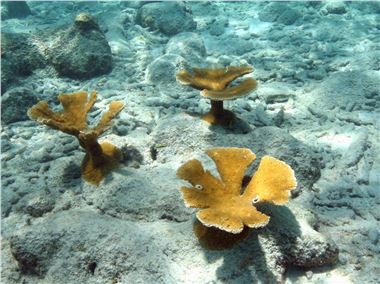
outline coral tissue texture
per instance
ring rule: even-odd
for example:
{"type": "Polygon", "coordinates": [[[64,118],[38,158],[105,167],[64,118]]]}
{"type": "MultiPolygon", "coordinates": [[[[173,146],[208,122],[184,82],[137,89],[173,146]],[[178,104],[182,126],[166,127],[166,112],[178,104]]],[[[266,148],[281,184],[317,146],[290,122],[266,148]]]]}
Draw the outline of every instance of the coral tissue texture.
{"type": "Polygon", "coordinates": [[[241,195],[241,189],[246,169],[257,156],[248,149],[236,148],[216,148],[208,151],[206,152],[214,161],[221,178],[220,180],[214,176],[208,171],[204,170],[200,161],[196,160],[189,161],[178,169],[177,174],[180,178],[188,181],[192,184],[192,188],[184,187],[181,189],[185,203],[188,207],[203,208],[197,214],[197,218],[206,226],[212,226],[233,233],[240,233],[243,229],[245,225],[251,228],[258,228],[267,225],[270,217],[258,211],[254,206],[258,202],[270,202],[281,205],[287,202],[289,198],[290,190],[293,190],[297,185],[293,170],[285,163],[272,157],[268,156],[263,157],[257,171],[241,195]]]}
{"type": "Polygon", "coordinates": [[[204,90],[200,92],[201,96],[214,100],[221,101],[226,100],[230,100],[248,95],[250,93],[254,90],[255,90],[257,86],[257,82],[255,79],[251,78],[246,78],[248,79],[245,79],[239,84],[235,86],[227,88],[227,89],[220,91],[204,90]]]}
{"type": "Polygon", "coordinates": [[[248,66],[243,66],[239,67],[235,66],[231,66],[223,68],[203,68],[192,68],[191,72],[184,70],[180,71],[177,75],[177,80],[181,83],[185,85],[189,85],[197,89],[202,90],[207,89],[205,90],[221,91],[225,89],[231,82],[237,78],[249,73],[253,72],[253,68],[248,66]]]}

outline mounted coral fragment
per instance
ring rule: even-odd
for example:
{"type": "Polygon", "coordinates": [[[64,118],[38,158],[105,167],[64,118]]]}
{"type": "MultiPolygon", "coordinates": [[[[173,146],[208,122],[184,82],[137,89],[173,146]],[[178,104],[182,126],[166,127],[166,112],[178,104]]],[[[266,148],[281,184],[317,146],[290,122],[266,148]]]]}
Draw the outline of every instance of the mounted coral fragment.
{"type": "Polygon", "coordinates": [[[211,250],[223,250],[232,248],[236,244],[248,237],[250,230],[248,227],[244,227],[243,231],[239,233],[235,234],[230,233],[219,229],[214,227],[208,227],[204,225],[197,219],[193,223],[193,231],[202,247],[211,250]]]}
{"type": "Polygon", "coordinates": [[[206,227],[214,227],[227,232],[235,234],[241,233],[245,226],[252,228],[258,228],[267,225],[270,217],[260,212],[255,208],[255,204],[261,202],[271,202],[278,205],[286,203],[289,199],[290,191],[296,188],[297,183],[293,171],[290,166],[281,161],[269,156],[264,156],[261,161],[257,171],[246,187],[243,193],[241,193],[244,174],[247,168],[257,156],[248,149],[242,148],[215,148],[207,151],[207,155],[212,158],[215,163],[221,179],[214,176],[208,171],[205,171],[200,161],[194,159],[187,162],[178,169],[177,176],[189,182],[193,187],[182,187],[181,189],[186,207],[202,209],[196,214],[198,220],[206,227]]]}
{"type": "Polygon", "coordinates": [[[247,95],[257,88],[257,81],[252,78],[247,78],[243,80],[238,84],[234,86],[228,86],[232,81],[244,75],[252,72],[253,68],[249,66],[242,66],[240,67],[230,66],[225,68],[209,69],[193,68],[190,72],[183,70],[176,74],[177,81],[184,85],[189,85],[194,88],[201,90],[201,96],[211,99],[211,108],[209,112],[202,117],[203,119],[211,124],[218,124],[226,127],[230,127],[234,125],[236,118],[232,112],[224,109],[223,101],[239,98],[247,95]]]}
{"type": "Polygon", "coordinates": [[[85,91],[71,94],[62,94],[57,97],[63,107],[62,111],[56,112],[52,111],[46,101],[41,101],[28,110],[28,116],[32,119],[38,122],[76,137],[86,152],[85,158],[82,163],[82,175],[85,180],[97,186],[107,173],[116,165],[122,156],[120,151],[113,145],[107,142],[98,143],[97,138],[110,127],[111,121],[124,107],[124,103],[120,101],[111,102],[108,111],[104,113],[97,126],[93,128],[89,128],[87,124],[87,114],[94,104],[97,96],[95,91],[89,97],[85,91]]]}

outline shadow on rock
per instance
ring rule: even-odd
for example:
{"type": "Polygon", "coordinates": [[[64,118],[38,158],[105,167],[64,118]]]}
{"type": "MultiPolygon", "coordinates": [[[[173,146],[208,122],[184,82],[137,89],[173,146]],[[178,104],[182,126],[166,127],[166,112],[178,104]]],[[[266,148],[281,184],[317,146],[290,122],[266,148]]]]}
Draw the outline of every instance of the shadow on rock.
{"type": "Polygon", "coordinates": [[[237,117],[235,117],[233,125],[230,127],[224,127],[217,125],[210,124],[209,127],[210,130],[219,134],[225,134],[229,133],[234,134],[247,134],[252,131],[252,128],[249,123],[237,117]]]}
{"type": "Polygon", "coordinates": [[[62,183],[66,184],[70,184],[72,186],[76,185],[80,183],[81,172],[79,164],[72,162],[70,162],[65,168],[64,166],[62,177],[62,183]]]}
{"type": "MultiPolygon", "coordinates": [[[[228,243],[232,238],[234,243],[227,244],[233,246],[237,242],[243,239],[240,243],[229,250],[220,250],[218,251],[206,249],[204,239],[199,239],[203,247],[205,248],[204,252],[206,259],[211,263],[223,257],[223,264],[217,269],[217,278],[223,281],[229,281],[229,283],[244,283],[273,282],[282,280],[283,275],[285,268],[282,264],[282,257],[288,253],[282,246],[279,239],[283,239],[282,243],[289,241],[289,236],[301,236],[301,232],[300,227],[294,215],[287,207],[269,208],[266,205],[264,212],[271,216],[271,221],[268,226],[263,229],[251,229],[245,228],[241,234],[240,239],[237,235],[226,233],[223,234],[232,235],[228,240],[228,243]],[[277,246],[268,246],[271,241],[277,246]]],[[[212,236],[208,236],[208,248],[215,249],[221,249],[220,243],[221,241],[220,234],[216,234],[213,241],[212,236]]],[[[222,238],[222,245],[226,244],[226,238],[222,238]]]]}
{"type": "Polygon", "coordinates": [[[284,275],[287,268],[292,266],[306,268],[311,268],[334,263],[338,255],[338,249],[334,244],[324,239],[319,233],[315,231],[307,224],[305,220],[297,220],[294,210],[284,206],[277,206],[269,204],[265,204],[257,207],[262,212],[272,217],[271,220],[265,228],[250,231],[248,236],[236,246],[229,250],[220,251],[204,250],[204,254],[208,262],[212,263],[223,257],[223,264],[217,269],[217,277],[222,281],[228,281],[230,283],[256,283],[260,282],[269,283],[273,283],[284,280],[284,275]]]}

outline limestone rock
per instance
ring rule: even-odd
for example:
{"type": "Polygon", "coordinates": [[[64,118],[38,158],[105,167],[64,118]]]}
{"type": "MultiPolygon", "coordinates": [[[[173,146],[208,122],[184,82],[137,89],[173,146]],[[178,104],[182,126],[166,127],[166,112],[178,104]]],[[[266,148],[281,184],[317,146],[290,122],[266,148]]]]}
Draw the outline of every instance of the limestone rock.
{"type": "Polygon", "coordinates": [[[65,30],[61,31],[53,43],[52,47],[49,51],[52,64],[60,76],[63,76],[76,79],[86,79],[109,73],[112,69],[112,56],[110,47],[106,39],[104,34],[100,29],[94,18],[87,14],[82,13],[77,16],[73,26],[65,30]]]}
{"type": "MultiPolygon", "coordinates": [[[[287,206],[279,206],[265,205],[261,210],[272,217],[269,224],[259,234],[259,240],[263,239],[263,247],[266,252],[274,251],[272,252],[277,255],[280,250],[282,255],[277,260],[277,264],[288,266],[294,266],[306,268],[315,267],[326,264],[332,264],[337,260],[338,254],[338,249],[334,242],[325,238],[311,227],[315,220],[313,215],[301,206],[294,202],[290,202],[287,206]]],[[[269,256],[267,256],[269,261],[272,261],[269,256]]]]}
{"type": "Polygon", "coordinates": [[[150,82],[155,84],[168,83],[175,83],[176,79],[175,75],[182,69],[184,69],[190,65],[187,62],[182,56],[175,54],[166,54],[159,57],[152,62],[148,67],[146,73],[146,79],[150,82]]]}
{"type": "Polygon", "coordinates": [[[24,18],[32,14],[29,7],[26,2],[27,1],[2,1],[1,4],[1,16],[2,20],[14,18],[24,18]]]}
{"type": "Polygon", "coordinates": [[[347,13],[347,11],[346,4],[342,1],[333,1],[335,2],[330,2],[328,3],[322,8],[321,13],[325,15],[328,14],[343,14],[347,13]]]}
{"type": "Polygon", "coordinates": [[[369,136],[368,131],[366,128],[364,128],[356,134],[355,135],[352,142],[351,143],[345,152],[343,156],[343,162],[346,167],[351,167],[357,164],[361,159],[364,155],[365,150],[368,148],[368,140],[369,136]]]}
{"type": "Polygon", "coordinates": [[[28,89],[23,87],[18,87],[9,90],[2,96],[1,111],[1,119],[2,123],[6,124],[10,123],[29,119],[27,115],[27,110],[32,106],[38,102],[38,98],[37,98],[35,93],[28,89]]]}
{"type": "Polygon", "coordinates": [[[284,103],[288,101],[293,95],[294,97],[294,91],[291,86],[292,85],[281,82],[271,82],[269,83],[263,84],[256,92],[261,100],[265,101],[266,104],[280,103],[284,103]]]}
{"type": "Polygon", "coordinates": [[[176,54],[181,56],[184,58],[194,66],[198,66],[204,62],[204,58],[206,55],[206,50],[204,42],[201,36],[195,33],[189,32],[183,32],[172,37],[169,41],[166,46],[166,54],[176,54]]]}
{"type": "Polygon", "coordinates": [[[18,77],[31,75],[33,71],[46,65],[46,60],[44,51],[39,44],[39,40],[35,36],[22,33],[1,33],[1,65],[2,69],[1,76],[1,90],[3,94],[9,87],[13,83],[17,81],[18,77]]]}
{"type": "Polygon", "coordinates": [[[108,181],[100,191],[94,191],[94,188],[90,186],[85,186],[83,196],[85,200],[105,214],[116,217],[128,220],[138,220],[146,222],[153,222],[160,219],[181,222],[190,218],[192,210],[187,208],[183,204],[181,194],[179,190],[181,181],[176,178],[176,172],[169,167],[163,167],[155,169],[148,169],[143,166],[138,169],[127,169],[129,173],[127,179],[123,179],[122,176],[115,177],[113,181],[108,181]],[[176,186],[173,186],[173,181],[175,181],[176,186]]]}
{"type": "Polygon", "coordinates": [[[277,22],[286,25],[291,25],[297,21],[302,15],[296,10],[292,8],[286,3],[277,2],[273,2],[268,4],[259,12],[259,18],[261,21],[268,22],[277,22]]]}
{"type": "Polygon", "coordinates": [[[153,30],[158,30],[167,35],[174,35],[181,32],[186,31],[191,31],[196,28],[196,24],[193,19],[191,12],[184,4],[176,2],[171,2],[169,1],[167,2],[149,3],[141,7],[138,12],[137,17],[137,23],[144,27],[148,27],[153,30]]]}
{"type": "Polygon", "coordinates": [[[228,20],[224,18],[218,18],[211,22],[209,26],[208,25],[209,33],[214,36],[219,36],[223,34],[225,30],[225,29],[228,25],[228,20]]]}
{"type": "MultiPolygon", "coordinates": [[[[143,223],[115,218],[86,210],[69,210],[56,213],[38,223],[19,229],[10,239],[10,251],[17,261],[22,275],[38,276],[41,284],[54,280],[59,283],[68,282],[92,283],[96,281],[105,283],[109,282],[134,283],[184,283],[183,275],[175,272],[180,268],[190,267],[210,272],[195,275],[193,281],[204,283],[223,278],[229,279],[233,283],[247,283],[248,280],[277,282],[282,278],[286,268],[290,266],[309,267],[333,263],[339,254],[336,245],[311,228],[312,216],[294,203],[292,207],[264,208],[272,217],[269,225],[261,230],[252,230],[248,238],[230,250],[213,253],[213,258],[224,258],[223,262],[210,261],[211,255],[202,249],[192,231],[192,219],[181,223],[158,221],[151,223],[143,223]],[[169,234],[171,239],[163,237],[169,234]]],[[[6,275],[12,275],[13,271],[7,271],[6,275]]]]}
{"type": "Polygon", "coordinates": [[[214,147],[237,147],[248,148],[254,152],[257,156],[255,164],[259,161],[263,155],[270,155],[287,163],[293,168],[299,185],[298,189],[305,190],[309,189],[316,180],[320,177],[321,159],[321,155],[314,149],[298,140],[286,131],[276,127],[270,126],[256,128],[245,134],[230,132],[216,128],[210,128],[208,124],[199,118],[184,114],[178,114],[161,120],[152,133],[154,146],[157,148],[157,159],[160,161],[167,161],[171,159],[178,160],[178,156],[187,157],[188,159],[203,156],[205,150],[214,147]]]}
{"type": "Polygon", "coordinates": [[[305,93],[300,99],[305,100],[305,104],[311,107],[315,107],[326,110],[331,110],[337,107],[340,108],[343,116],[347,114],[349,118],[355,117],[355,112],[367,108],[374,109],[378,104],[378,99],[380,95],[378,84],[378,79],[380,75],[380,71],[366,71],[354,70],[352,71],[342,71],[334,73],[321,82],[319,87],[310,92],[305,93]],[[351,107],[347,107],[348,99],[350,103],[355,105],[351,107]]]}

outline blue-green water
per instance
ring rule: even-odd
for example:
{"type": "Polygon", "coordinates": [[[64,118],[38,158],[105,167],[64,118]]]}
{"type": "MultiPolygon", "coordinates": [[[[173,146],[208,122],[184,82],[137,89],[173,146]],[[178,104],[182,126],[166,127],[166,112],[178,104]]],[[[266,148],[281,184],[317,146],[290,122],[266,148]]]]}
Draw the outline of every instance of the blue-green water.
{"type": "Polygon", "coordinates": [[[323,2],[199,1],[174,2],[104,1],[90,2],[68,1],[1,1],[1,204],[2,266],[1,283],[330,283],[377,283],[380,278],[379,256],[380,124],[380,6],[378,1],[323,2]]]}

